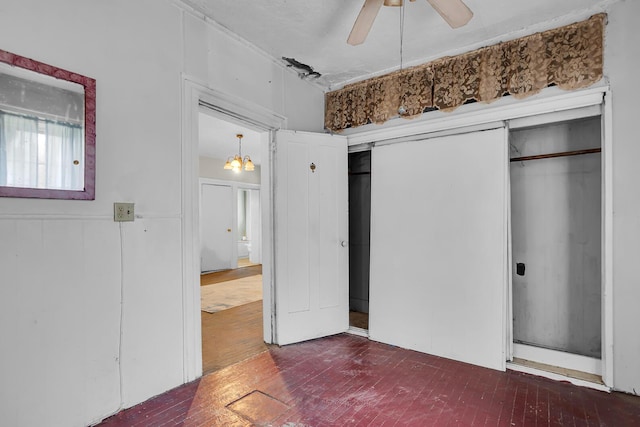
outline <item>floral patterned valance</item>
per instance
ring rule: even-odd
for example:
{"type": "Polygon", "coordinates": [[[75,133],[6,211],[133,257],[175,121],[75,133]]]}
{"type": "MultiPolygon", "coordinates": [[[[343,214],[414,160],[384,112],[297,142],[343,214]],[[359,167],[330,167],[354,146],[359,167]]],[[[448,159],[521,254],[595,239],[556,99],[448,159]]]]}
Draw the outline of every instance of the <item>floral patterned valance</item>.
{"type": "Polygon", "coordinates": [[[347,128],[373,123],[381,123],[397,116],[399,107],[403,106],[405,110],[403,117],[415,117],[431,109],[452,110],[467,102],[475,101],[488,103],[508,94],[518,98],[523,98],[537,93],[547,86],[555,85],[568,90],[586,87],[600,80],[603,74],[603,42],[606,14],[598,14],[584,21],[480,49],[453,57],[447,57],[425,64],[353,84],[325,94],[325,129],[337,132],[347,128]]]}

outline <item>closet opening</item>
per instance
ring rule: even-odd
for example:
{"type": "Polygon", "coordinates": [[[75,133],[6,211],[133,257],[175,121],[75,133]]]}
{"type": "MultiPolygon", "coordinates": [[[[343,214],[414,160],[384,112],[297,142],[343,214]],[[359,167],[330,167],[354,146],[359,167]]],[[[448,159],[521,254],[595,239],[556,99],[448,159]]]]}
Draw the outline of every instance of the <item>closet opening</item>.
{"type": "Polygon", "coordinates": [[[349,325],[351,331],[366,334],[369,328],[369,283],[370,261],[370,229],[371,207],[371,150],[348,153],[349,220],[349,325]]]}
{"type": "Polygon", "coordinates": [[[601,115],[590,117],[512,129],[509,134],[512,266],[512,311],[513,363],[602,385],[602,229],[602,212],[601,115]]]}

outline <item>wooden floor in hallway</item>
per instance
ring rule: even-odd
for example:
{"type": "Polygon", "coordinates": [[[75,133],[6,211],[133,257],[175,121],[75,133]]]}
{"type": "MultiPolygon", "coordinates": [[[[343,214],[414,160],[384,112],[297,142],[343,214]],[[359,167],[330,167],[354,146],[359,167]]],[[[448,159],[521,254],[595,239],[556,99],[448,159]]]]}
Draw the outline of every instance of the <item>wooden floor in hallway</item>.
{"type": "Polygon", "coordinates": [[[248,266],[240,268],[224,270],[209,273],[201,274],[200,278],[201,286],[223,282],[252,276],[262,274],[262,265],[256,264],[257,265],[248,266]]]}
{"type": "Polygon", "coordinates": [[[282,347],[271,346],[268,351],[189,383],[120,413],[104,421],[101,426],[275,426],[282,427],[367,426],[598,426],[624,427],[640,425],[640,397],[602,392],[513,371],[501,372],[375,342],[357,336],[343,334],[330,337],[282,347]]]}
{"type": "MultiPolygon", "coordinates": [[[[201,312],[203,374],[207,374],[241,361],[267,350],[267,347],[263,340],[263,319],[262,300],[261,300],[213,313],[201,312]]],[[[261,265],[252,266],[201,275],[201,287],[257,275],[262,273],[261,265]]]]}

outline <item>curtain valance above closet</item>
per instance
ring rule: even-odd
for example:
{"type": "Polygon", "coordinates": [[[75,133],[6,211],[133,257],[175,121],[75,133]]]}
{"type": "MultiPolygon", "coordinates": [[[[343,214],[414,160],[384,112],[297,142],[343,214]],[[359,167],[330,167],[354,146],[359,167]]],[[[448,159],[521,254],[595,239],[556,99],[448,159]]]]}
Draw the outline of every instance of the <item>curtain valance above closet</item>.
{"type": "Polygon", "coordinates": [[[537,93],[547,86],[556,85],[563,89],[571,90],[586,87],[600,80],[603,75],[603,43],[606,14],[598,14],[584,21],[494,45],[456,56],[443,58],[421,65],[349,85],[341,89],[327,93],[325,97],[325,129],[338,132],[347,128],[373,123],[382,123],[399,115],[398,110],[402,106],[405,112],[402,116],[411,118],[431,109],[452,110],[469,101],[491,102],[505,95],[523,98],[537,93]]]}

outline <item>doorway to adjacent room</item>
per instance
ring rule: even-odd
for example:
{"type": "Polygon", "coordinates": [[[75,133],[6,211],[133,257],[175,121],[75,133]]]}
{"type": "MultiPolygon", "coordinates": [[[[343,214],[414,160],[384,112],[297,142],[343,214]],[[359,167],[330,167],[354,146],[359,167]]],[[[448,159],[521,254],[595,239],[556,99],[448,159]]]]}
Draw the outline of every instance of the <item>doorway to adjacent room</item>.
{"type": "Polygon", "coordinates": [[[200,288],[202,351],[202,364],[203,374],[208,374],[246,359],[267,349],[263,335],[262,261],[261,257],[262,233],[260,195],[260,146],[263,135],[259,132],[249,129],[242,123],[227,120],[201,106],[199,117],[199,191],[200,199],[199,212],[200,234],[200,288]],[[238,171],[225,169],[226,155],[240,153],[250,155],[255,166],[253,171],[242,170],[238,171]],[[244,146],[238,147],[235,137],[242,133],[244,146]]]}

